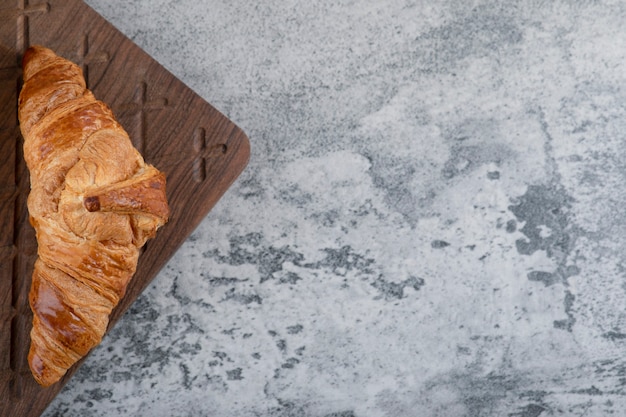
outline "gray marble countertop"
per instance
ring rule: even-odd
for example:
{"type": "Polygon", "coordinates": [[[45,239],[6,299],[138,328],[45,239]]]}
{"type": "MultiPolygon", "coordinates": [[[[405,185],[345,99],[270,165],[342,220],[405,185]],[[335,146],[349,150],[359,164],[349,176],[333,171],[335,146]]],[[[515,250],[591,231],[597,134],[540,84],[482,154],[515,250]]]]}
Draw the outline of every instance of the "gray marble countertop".
{"type": "Polygon", "coordinates": [[[46,411],[45,417],[102,416],[177,417],[224,416],[391,417],[400,416],[505,416],[522,417],[623,415],[626,404],[626,215],[622,212],[626,202],[626,2],[610,0],[552,1],[431,0],[295,1],[88,0],[89,4],[199,94],[239,125],[251,137],[252,155],[249,167],[46,411]]]}

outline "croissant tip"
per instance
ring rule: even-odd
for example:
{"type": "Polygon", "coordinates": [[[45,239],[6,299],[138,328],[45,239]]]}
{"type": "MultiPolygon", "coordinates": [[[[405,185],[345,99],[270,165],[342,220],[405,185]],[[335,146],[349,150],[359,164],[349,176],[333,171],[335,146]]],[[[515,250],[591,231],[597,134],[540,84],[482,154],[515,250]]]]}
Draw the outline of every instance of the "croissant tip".
{"type": "Polygon", "coordinates": [[[33,45],[26,49],[24,53],[22,60],[22,64],[24,65],[33,58],[33,56],[39,53],[47,51],[51,51],[49,49],[39,45],[33,45]]]}
{"type": "Polygon", "coordinates": [[[57,57],[54,51],[50,49],[40,45],[33,45],[28,48],[24,53],[21,61],[24,72],[24,80],[26,81],[30,76],[32,71],[29,69],[32,67],[36,68],[41,65],[41,63],[57,57]]]}
{"type": "Polygon", "coordinates": [[[91,212],[95,212],[100,210],[101,207],[99,197],[97,196],[89,196],[84,198],[83,203],[87,211],[91,212]]]}
{"type": "Polygon", "coordinates": [[[53,385],[60,380],[61,375],[57,375],[46,368],[42,359],[42,358],[31,350],[28,360],[32,375],[35,380],[41,387],[45,388],[49,387],[53,385]]]}

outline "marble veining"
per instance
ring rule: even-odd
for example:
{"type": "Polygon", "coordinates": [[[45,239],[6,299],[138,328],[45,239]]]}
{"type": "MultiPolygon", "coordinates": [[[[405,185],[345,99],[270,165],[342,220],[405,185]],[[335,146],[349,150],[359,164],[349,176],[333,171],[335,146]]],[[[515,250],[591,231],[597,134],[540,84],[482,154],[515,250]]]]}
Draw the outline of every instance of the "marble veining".
{"type": "Polygon", "coordinates": [[[626,272],[626,228],[623,154],[625,150],[626,3],[611,0],[573,1],[411,0],[308,2],[228,2],[87,0],[90,5],[248,133],[253,147],[249,167],[49,407],[44,416],[268,416],[288,417],[497,416],[524,417],[621,415],[626,405],[626,272]]]}

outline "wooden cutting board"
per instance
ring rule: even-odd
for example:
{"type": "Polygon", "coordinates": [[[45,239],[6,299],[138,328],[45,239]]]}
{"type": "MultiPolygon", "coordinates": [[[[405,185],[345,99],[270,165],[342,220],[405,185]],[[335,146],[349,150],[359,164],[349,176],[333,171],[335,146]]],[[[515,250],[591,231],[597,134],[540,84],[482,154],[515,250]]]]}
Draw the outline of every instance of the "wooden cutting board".
{"type": "Polygon", "coordinates": [[[45,389],[40,387],[31,376],[27,361],[32,314],[28,304],[28,294],[37,247],[33,229],[29,224],[26,203],[29,187],[29,178],[22,154],[22,140],[17,119],[17,99],[21,85],[21,57],[28,45],[41,44],[82,66],[90,88],[98,98],[109,105],[147,161],[166,173],[171,215],[170,221],[146,246],[126,295],[112,315],[110,327],[116,322],[206,215],[245,167],[249,157],[249,143],[244,133],[229,120],[178,80],[88,6],[79,0],[0,0],[0,343],[0,417],[32,417],[40,415],[81,363],[71,369],[61,382],[45,389]]]}

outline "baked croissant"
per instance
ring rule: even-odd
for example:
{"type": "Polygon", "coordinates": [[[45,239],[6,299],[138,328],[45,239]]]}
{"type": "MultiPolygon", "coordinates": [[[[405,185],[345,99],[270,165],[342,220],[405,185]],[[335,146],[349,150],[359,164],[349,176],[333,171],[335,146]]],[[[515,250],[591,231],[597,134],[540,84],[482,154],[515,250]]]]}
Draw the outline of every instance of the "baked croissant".
{"type": "Polygon", "coordinates": [[[30,173],[31,188],[27,202],[31,224],[35,228],[38,244],[38,258],[35,263],[29,300],[34,317],[28,361],[35,380],[44,387],[58,381],[70,367],[100,342],[107,328],[111,311],[124,295],[128,284],[136,269],[140,249],[168,219],[169,213],[165,188],[165,176],[154,167],[146,164],[108,107],[87,90],[81,68],[46,48],[36,46],[28,49],[23,57],[23,72],[24,84],[19,97],[19,122],[24,141],[24,157],[30,173]]]}

